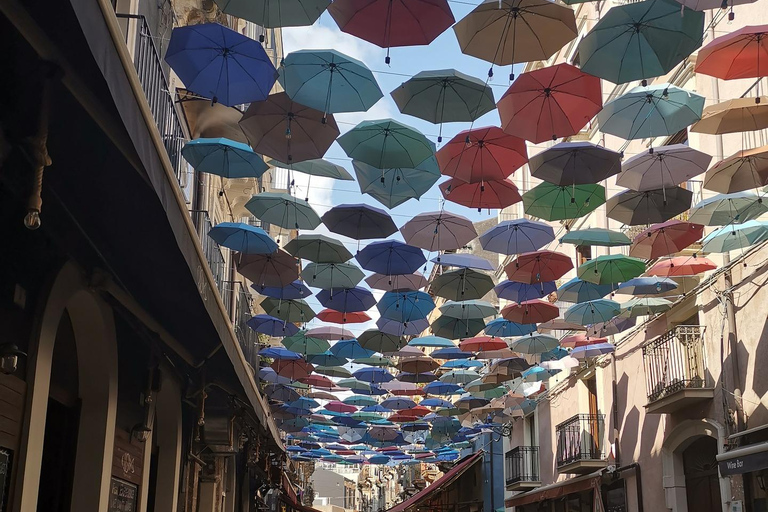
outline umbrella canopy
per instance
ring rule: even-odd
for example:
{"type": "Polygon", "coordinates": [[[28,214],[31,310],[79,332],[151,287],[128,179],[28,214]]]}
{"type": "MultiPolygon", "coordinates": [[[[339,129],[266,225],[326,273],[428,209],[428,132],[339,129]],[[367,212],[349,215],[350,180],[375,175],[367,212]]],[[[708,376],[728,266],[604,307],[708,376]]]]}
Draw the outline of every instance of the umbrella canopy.
{"type": "Polygon", "coordinates": [[[350,263],[310,263],[302,270],[301,275],[305,282],[310,286],[317,288],[327,289],[338,288],[353,288],[363,280],[364,274],[361,269],[350,263]]]}
{"type": "Polygon", "coordinates": [[[768,224],[763,221],[751,220],[744,223],[735,225],[729,225],[718,229],[710,233],[702,242],[702,252],[726,252],[743,249],[768,239],[768,224]]]}
{"type": "Polygon", "coordinates": [[[504,221],[493,227],[481,235],[479,239],[483,249],[497,253],[509,255],[535,251],[554,240],[554,231],[552,227],[544,223],[522,219],[504,221]]]}
{"type": "Polygon", "coordinates": [[[759,188],[768,184],[768,146],[763,146],[758,148],[740,151],[717,163],[706,173],[703,185],[706,189],[725,194],[759,188]]]}
{"type": "Polygon", "coordinates": [[[565,321],[576,323],[582,325],[591,325],[597,323],[608,321],[617,315],[621,312],[621,305],[617,302],[611,300],[601,299],[580,303],[570,307],[564,314],[565,321]]]}
{"type": "Polygon", "coordinates": [[[389,334],[376,330],[367,330],[360,335],[357,339],[360,345],[365,349],[384,353],[397,351],[408,343],[403,337],[389,334]]]}
{"type": "Polygon", "coordinates": [[[679,187],[667,189],[659,189],[640,192],[632,191],[624,191],[609,199],[606,203],[607,217],[631,226],[663,222],[672,218],[684,212],[690,208],[693,195],[692,191],[679,187]]]}
{"type": "Polygon", "coordinates": [[[300,50],[288,54],[281,63],[279,80],[289,97],[296,102],[324,113],[336,113],[366,111],[382,98],[383,94],[369,68],[362,62],[334,50],[300,50]]]}
{"type": "Polygon", "coordinates": [[[317,314],[317,318],[322,321],[325,322],[341,324],[348,323],[364,323],[371,320],[370,316],[363,312],[345,313],[329,309],[325,309],[317,314]]]}
{"type": "Polygon", "coordinates": [[[436,381],[426,384],[423,389],[426,394],[433,395],[450,395],[461,389],[461,386],[457,384],[441,382],[442,381],[436,381]]]}
{"type": "Polygon", "coordinates": [[[284,246],[284,250],[295,257],[311,261],[317,263],[342,263],[351,259],[352,255],[344,246],[341,242],[327,236],[319,234],[302,234],[291,240],[284,246]]]}
{"type": "Polygon", "coordinates": [[[395,240],[385,240],[370,243],[363,249],[359,251],[355,257],[363,269],[386,275],[400,275],[411,274],[427,262],[421,249],[395,240]]]}
{"type": "Polygon", "coordinates": [[[216,3],[222,11],[235,17],[250,21],[262,27],[271,28],[312,25],[320,16],[330,4],[332,0],[216,0],[216,3]]]}
{"type": "MultiPolygon", "coordinates": [[[[306,360],[316,366],[320,365],[325,366],[338,366],[342,365],[347,364],[348,360],[344,358],[338,356],[329,351],[319,354],[313,354],[307,355],[306,360]]],[[[349,378],[349,375],[345,376],[349,378]]]]}
{"type": "Polygon", "coordinates": [[[285,300],[305,298],[313,294],[302,281],[297,280],[285,286],[281,287],[270,287],[253,284],[252,283],[251,288],[261,295],[285,300]]]}
{"type": "Polygon", "coordinates": [[[429,356],[421,356],[420,357],[410,358],[401,358],[397,366],[401,371],[411,373],[423,373],[432,371],[438,368],[440,364],[429,356]]]}
{"type": "Polygon", "coordinates": [[[533,334],[528,336],[524,336],[511,343],[510,348],[514,351],[526,354],[541,354],[549,351],[559,346],[559,342],[557,338],[542,334],[533,334]]]}
{"type": "Polygon", "coordinates": [[[768,204],[755,193],[747,192],[740,192],[731,194],[719,194],[701,201],[690,209],[689,218],[690,222],[711,226],[723,226],[735,223],[745,222],[756,218],[768,211],[768,204]]]}
{"type": "Polygon", "coordinates": [[[369,396],[359,395],[352,395],[343,399],[342,402],[349,405],[362,407],[366,406],[375,405],[378,403],[376,399],[369,396]]]}
{"type": "Polygon", "coordinates": [[[386,291],[398,291],[417,290],[423,288],[428,284],[426,279],[419,271],[412,274],[396,275],[389,276],[382,274],[374,274],[366,278],[365,281],[371,288],[386,291]]]}
{"type": "Polygon", "coordinates": [[[717,268],[716,264],[707,258],[691,256],[692,257],[683,256],[662,260],[655,264],[648,270],[647,274],[651,276],[669,277],[690,276],[697,275],[717,268]]]}
{"type": "Polygon", "coordinates": [[[501,309],[501,316],[507,320],[521,324],[530,324],[549,321],[559,316],[559,308],[554,304],[538,299],[527,301],[517,304],[510,304],[501,309]]]}
{"type": "Polygon", "coordinates": [[[550,221],[575,219],[585,216],[605,203],[605,188],[600,185],[578,185],[560,186],[543,182],[522,195],[524,211],[528,215],[550,221]]]}
{"type": "Polygon", "coordinates": [[[383,210],[363,204],[346,204],[332,207],[320,218],[326,227],[332,232],[346,236],[357,240],[383,238],[397,232],[397,228],[389,215],[383,210]]]}
{"type": "Polygon", "coordinates": [[[465,384],[480,378],[480,375],[476,372],[472,370],[454,370],[444,374],[439,378],[440,382],[452,384],[465,384]]]}
{"type": "Polygon", "coordinates": [[[291,322],[305,323],[317,316],[310,306],[303,299],[285,300],[268,298],[259,303],[263,310],[268,314],[286,321],[291,322]]]}
{"type": "MultiPolygon", "coordinates": [[[[552,251],[543,250],[539,251],[521,254],[504,268],[508,278],[513,281],[534,285],[550,281],[554,281],[560,278],[573,268],[572,259],[564,254],[552,251]]],[[[543,293],[543,289],[540,285],[540,289],[543,293]]],[[[536,298],[543,297],[543,294],[536,298]]]]}
{"type": "Polygon", "coordinates": [[[277,78],[277,73],[268,55],[259,43],[217,23],[207,23],[174,28],[165,56],[166,61],[190,91],[224,105],[231,106],[261,101],[267,98],[277,78]]]}
{"type": "Polygon", "coordinates": [[[704,27],[704,14],[693,11],[672,0],[646,0],[630,4],[620,5],[606,13],[579,43],[580,67],[582,71],[618,84],[665,75],[700,46],[704,27]]]}
{"type": "Polygon", "coordinates": [[[653,148],[647,152],[641,153],[627,160],[622,167],[622,172],[618,177],[616,184],[637,191],[643,191],[677,186],[706,171],[711,161],[711,156],[682,144],[676,144],[657,148],[653,148]]]}
{"type": "MultiPolygon", "coordinates": [[[[598,121],[601,131],[629,140],[648,138],[659,136],[673,135],[701,119],[705,100],[703,96],[679,88],[668,83],[635,87],[625,94],[609,102],[598,115],[598,121]]],[[[658,2],[667,0],[646,0],[644,1],[658,2]]]]}
{"type": "Polygon", "coordinates": [[[739,98],[708,106],[704,110],[700,120],[691,127],[692,132],[711,134],[721,134],[736,133],[759,130],[768,128],[768,97],[763,96],[754,98],[739,98]]]}
{"type": "Polygon", "coordinates": [[[437,336],[421,336],[412,339],[407,345],[414,347],[449,348],[455,348],[455,344],[449,339],[437,336]]]}
{"type": "Polygon", "coordinates": [[[626,318],[620,315],[608,322],[597,324],[590,326],[589,331],[595,336],[607,336],[617,334],[625,331],[636,325],[636,318],[626,318]]]}
{"type": "Polygon", "coordinates": [[[650,259],[661,257],[681,251],[702,238],[704,229],[703,225],[673,219],[666,222],[653,225],[636,236],[629,251],[629,255],[637,258],[650,259]]]}
{"type": "Polygon", "coordinates": [[[280,249],[270,254],[239,254],[234,256],[234,260],[239,273],[254,283],[258,290],[267,287],[282,287],[290,285],[299,278],[298,266],[296,259],[286,252],[280,249]]]}
{"type": "Polygon", "coordinates": [[[602,108],[602,92],[599,78],[584,73],[570,64],[563,63],[524,73],[516,79],[498,103],[501,125],[505,132],[535,143],[540,143],[577,134],[602,108]]]}
{"type": "Polygon", "coordinates": [[[427,139],[422,133],[415,129],[391,119],[363,121],[338,139],[339,144],[348,156],[354,160],[361,161],[378,169],[399,168],[415,168],[425,160],[434,155],[434,144],[427,139]]]}
{"type": "Polygon", "coordinates": [[[182,155],[187,162],[194,167],[196,171],[217,175],[227,178],[260,178],[268,168],[261,155],[254,153],[248,145],[225,138],[201,138],[187,142],[182,149],[182,155]]]}
{"type": "Polygon", "coordinates": [[[604,147],[585,142],[562,142],[551,147],[530,158],[529,167],[532,176],[556,185],[566,186],[592,184],[597,183],[621,171],[621,154],[604,147]]]}
{"type": "Polygon", "coordinates": [[[390,47],[428,45],[438,36],[456,22],[446,0],[339,0],[333,2],[327,9],[342,31],[387,49],[386,64],[390,63],[389,52],[390,47]]]}
{"type": "Polygon", "coordinates": [[[255,151],[288,164],[322,158],[330,146],[336,139],[340,133],[334,117],[330,115],[324,120],[323,113],[292,101],[285,92],[270,95],[265,101],[251,103],[240,122],[241,127],[255,151]]]}
{"type": "Polygon", "coordinates": [[[497,318],[487,324],[484,330],[487,335],[498,337],[505,337],[522,336],[536,331],[536,324],[521,324],[507,320],[503,318],[497,318]]]}
{"type": "Polygon", "coordinates": [[[267,162],[272,167],[287,169],[312,176],[325,177],[345,181],[354,181],[354,179],[344,167],[332,163],[323,159],[313,159],[300,162],[295,162],[288,164],[272,159],[267,162]]]}
{"type": "Polygon", "coordinates": [[[351,372],[345,368],[341,366],[316,366],[314,370],[315,374],[322,375],[331,377],[342,378],[347,378],[351,377],[351,372]]]}
{"type": "Polygon", "coordinates": [[[446,272],[432,280],[430,291],[435,295],[449,300],[460,301],[476,299],[480,299],[493,289],[494,285],[492,278],[488,275],[471,269],[459,269],[446,272]]]}
{"type": "Polygon", "coordinates": [[[462,52],[497,65],[503,66],[532,61],[545,61],[569,42],[577,37],[578,32],[573,10],[550,2],[541,3],[534,0],[485,0],[453,27],[462,52]]]}
{"type": "Polygon", "coordinates": [[[363,368],[353,373],[355,379],[365,382],[372,383],[371,384],[388,382],[394,379],[393,375],[382,368],[363,368]]]}
{"type": "Polygon", "coordinates": [[[477,208],[479,212],[483,209],[502,209],[517,203],[522,200],[517,186],[509,179],[471,183],[453,178],[440,184],[439,187],[444,198],[448,201],[471,208],[477,208]]]}
{"type": "Polygon", "coordinates": [[[254,331],[272,336],[290,336],[298,332],[299,328],[292,324],[278,318],[267,315],[256,315],[247,321],[247,325],[253,329],[254,331]]]}
{"type": "Polygon", "coordinates": [[[700,11],[708,9],[724,9],[730,6],[746,4],[754,2],[756,0],[675,0],[687,7],[697,11],[700,11]]]}
{"type": "Polygon", "coordinates": [[[443,266],[444,267],[452,267],[465,268],[479,270],[493,271],[497,268],[492,263],[484,258],[470,254],[448,253],[444,254],[440,254],[431,260],[433,262],[443,266]]]}
{"type": "Polygon", "coordinates": [[[274,253],[279,248],[276,242],[261,228],[242,223],[223,222],[216,225],[208,232],[208,236],[221,246],[246,254],[267,254],[274,253]]]}
{"type": "Polygon", "coordinates": [[[486,181],[504,180],[528,161],[526,145],[524,140],[508,134],[497,127],[485,127],[462,131],[453,138],[441,149],[436,154],[441,173],[468,183],[474,183],[486,181]]]}
{"type": "Polygon", "coordinates": [[[557,290],[558,300],[568,302],[579,303],[601,299],[612,292],[612,285],[601,285],[597,284],[577,278],[573,278],[564,284],[557,290]]]}
{"type": "Polygon", "coordinates": [[[303,358],[301,354],[288,350],[282,347],[271,347],[266,349],[259,351],[259,357],[274,359],[298,359],[303,358]]]}
{"type": "Polygon", "coordinates": [[[433,334],[451,339],[460,339],[474,336],[482,332],[485,327],[485,322],[481,319],[459,319],[441,316],[434,321],[430,326],[433,334]]]}
{"type": "Polygon", "coordinates": [[[311,230],[317,228],[321,223],[320,218],[311,206],[305,201],[285,193],[269,192],[263,192],[253,196],[244,206],[257,218],[268,223],[289,229],[304,229],[311,230]]]}
{"type": "Polygon", "coordinates": [[[314,354],[322,354],[329,350],[330,346],[326,340],[314,337],[308,335],[308,331],[296,331],[295,333],[283,339],[282,342],[285,347],[290,350],[307,355],[314,354]]]}
{"type": "Polygon", "coordinates": [[[698,52],[695,68],[695,72],[727,80],[768,76],[768,24],[760,26],[746,26],[716,38],[711,41],[698,52]]]}
{"type": "Polygon", "coordinates": [[[577,272],[579,278],[586,281],[601,285],[620,283],[639,276],[645,272],[645,262],[637,258],[619,255],[603,255],[587,262],[578,267],[577,272]]]}
{"type": "Polygon", "coordinates": [[[599,337],[591,337],[585,334],[577,334],[562,338],[560,341],[560,346],[566,348],[575,348],[581,346],[585,346],[594,344],[599,343],[605,343],[608,341],[607,338],[599,337]]]}
{"type": "Polygon", "coordinates": [[[435,305],[430,295],[424,292],[416,291],[407,291],[405,292],[386,292],[378,302],[377,307],[382,317],[400,322],[406,323],[415,320],[427,318],[430,312],[434,309],[435,305]]]}
{"type": "Polygon", "coordinates": [[[497,315],[497,308],[492,304],[488,302],[479,300],[466,300],[464,301],[448,301],[439,307],[441,314],[448,317],[468,319],[469,318],[485,318],[497,315]]]}
{"type": "Polygon", "coordinates": [[[477,352],[495,350],[506,348],[508,348],[507,342],[500,338],[485,336],[480,336],[462,340],[458,347],[463,351],[468,352],[477,352]]]}
{"type": "Polygon", "coordinates": [[[419,214],[415,216],[399,229],[407,244],[430,251],[451,250],[462,248],[477,237],[477,233],[472,222],[465,217],[444,211],[419,214]]]}
{"type": "Polygon", "coordinates": [[[325,307],[333,309],[344,313],[366,311],[375,305],[376,301],[371,292],[366,289],[359,287],[352,288],[340,288],[320,291],[317,295],[319,302],[325,307]]]}
{"type": "Polygon", "coordinates": [[[678,284],[673,280],[668,278],[654,277],[637,277],[629,280],[621,284],[617,289],[617,293],[636,295],[651,295],[669,292],[678,288],[678,284]]]}
{"type": "Polygon", "coordinates": [[[399,168],[379,169],[360,161],[353,160],[353,165],[361,192],[369,195],[388,208],[393,208],[411,199],[418,199],[430,189],[436,183],[440,176],[437,160],[433,156],[428,158],[413,168],[399,168]]]}
{"type": "Polygon", "coordinates": [[[671,309],[673,303],[667,299],[659,298],[650,298],[648,297],[642,298],[635,297],[620,305],[624,315],[634,318],[641,316],[648,316],[663,312],[671,309]]]}
{"type": "Polygon", "coordinates": [[[611,247],[631,245],[632,241],[623,233],[603,228],[588,228],[586,229],[576,230],[570,231],[559,240],[562,243],[572,244],[578,246],[598,246],[611,247]]]}
{"type": "Polygon", "coordinates": [[[584,359],[612,353],[615,351],[615,347],[609,343],[601,343],[599,344],[595,344],[574,348],[571,353],[571,357],[579,359],[584,359]]]}
{"type": "Polygon", "coordinates": [[[363,348],[356,339],[344,339],[337,342],[330,348],[330,352],[340,357],[351,359],[355,359],[372,356],[375,352],[363,348]]]}

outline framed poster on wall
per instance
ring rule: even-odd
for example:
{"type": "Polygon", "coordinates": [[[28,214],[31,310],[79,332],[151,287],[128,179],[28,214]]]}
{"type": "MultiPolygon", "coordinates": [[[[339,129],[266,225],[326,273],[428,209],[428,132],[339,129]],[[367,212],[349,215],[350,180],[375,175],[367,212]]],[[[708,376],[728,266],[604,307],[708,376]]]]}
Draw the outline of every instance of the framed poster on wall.
{"type": "Polygon", "coordinates": [[[138,500],[138,487],[137,485],[115,477],[111,477],[110,496],[108,512],[136,512],[138,500]]]}

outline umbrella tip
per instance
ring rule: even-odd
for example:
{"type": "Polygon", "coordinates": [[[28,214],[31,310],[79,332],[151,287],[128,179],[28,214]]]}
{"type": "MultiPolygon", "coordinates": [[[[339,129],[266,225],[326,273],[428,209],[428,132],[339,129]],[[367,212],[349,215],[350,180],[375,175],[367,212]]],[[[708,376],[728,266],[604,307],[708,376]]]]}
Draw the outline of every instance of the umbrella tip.
{"type": "Polygon", "coordinates": [[[265,35],[263,34],[262,33],[259,37],[259,42],[264,43],[265,41],[265,35]]]}

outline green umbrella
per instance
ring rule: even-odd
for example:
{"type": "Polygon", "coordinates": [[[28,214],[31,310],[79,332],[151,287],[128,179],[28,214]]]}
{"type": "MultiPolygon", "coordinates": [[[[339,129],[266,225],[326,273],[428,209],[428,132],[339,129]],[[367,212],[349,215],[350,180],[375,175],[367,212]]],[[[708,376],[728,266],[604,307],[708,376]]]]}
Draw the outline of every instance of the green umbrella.
{"type": "Polygon", "coordinates": [[[763,221],[752,220],[739,224],[731,224],[716,230],[709,234],[702,242],[702,252],[727,252],[745,248],[768,239],[768,223],[763,221]]]}
{"type": "Polygon", "coordinates": [[[314,369],[314,373],[331,377],[335,377],[348,378],[352,377],[351,372],[345,368],[340,366],[316,366],[314,369]]]}
{"type": "Polygon", "coordinates": [[[723,226],[735,223],[741,223],[757,218],[768,211],[768,202],[753,192],[739,192],[730,194],[719,194],[703,200],[695,205],[690,209],[688,222],[712,226],[723,226]]]}
{"type": "Polygon", "coordinates": [[[354,378],[346,378],[338,381],[336,385],[340,387],[346,388],[353,391],[359,391],[370,392],[371,386],[369,383],[360,381],[354,378]]]}
{"type": "Polygon", "coordinates": [[[388,208],[393,208],[413,198],[419,198],[433,186],[441,176],[436,158],[433,156],[428,158],[413,168],[401,168],[379,169],[360,161],[353,160],[353,167],[357,176],[361,192],[371,196],[388,208]]]}
{"type": "MultiPolygon", "coordinates": [[[[272,28],[295,26],[310,26],[315,22],[330,4],[332,0],[216,0],[216,3],[222,11],[235,17],[250,21],[261,27],[272,28]]],[[[263,34],[259,41],[264,42],[263,34]]]]}
{"type": "Polygon", "coordinates": [[[480,376],[476,371],[470,370],[454,370],[441,375],[439,379],[441,382],[448,383],[456,384],[460,385],[469,383],[476,380],[480,378],[480,376]]]}
{"type": "Polygon", "coordinates": [[[559,340],[552,336],[541,334],[532,334],[520,338],[510,344],[510,348],[514,351],[526,354],[541,354],[549,351],[559,346],[559,340]]]}
{"type": "Polygon", "coordinates": [[[353,288],[364,279],[364,272],[356,265],[349,263],[310,263],[302,270],[301,275],[305,282],[310,286],[323,289],[342,288],[353,288]]]}
{"type": "Polygon", "coordinates": [[[343,403],[356,406],[364,406],[375,405],[379,402],[375,398],[365,395],[352,395],[342,400],[343,403]]]}
{"type": "Polygon", "coordinates": [[[439,316],[431,325],[431,329],[434,335],[444,337],[450,339],[460,339],[472,337],[480,333],[485,327],[485,322],[481,319],[469,319],[465,320],[443,316],[439,316]]]}
{"type": "Polygon", "coordinates": [[[671,309],[673,303],[667,299],[659,298],[643,298],[635,297],[626,302],[621,304],[622,317],[628,316],[630,318],[657,314],[671,309]]]}
{"type": "Polygon", "coordinates": [[[432,281],[431,292],[440,297],[457,301],[476,299],[480,299],[494,288],[494,284],[492,278],[488,275],[472,269],[460,269],[443,273],[432,281]]]}
{"type": "Polygon", "coordinates": [[[338,142],[351,159],[361,161],[379,169],[398,168],[415,168],[425,160],[434,155],[435,147],[422,133],[415,129],[391,119],[364,121],[337,139],[338,142]]]}
{"type": "Polygon", "coordinates": [[[253,196],[245,205],[245,208],[251,212],[255,217],[265,222],[288,229],[316,229],[321,223],[320,218],[311,206],[305,201],[285,193],[264,192],[253,196]]]}
{"type": "Polygon", "coordinates": [[[330,344],[326,340],[310,337],[306,335],[307,331],[303,330],[291,336],[283,338],[282,343],[288,350],[306,355],[313,355],[322,354],[330,348],[330,344]]]}
{"type": "Polygon", "coordinates": [[[639,276],[645,272],[646,268],[644,261],[637,258],[619,255],[604,255],[596,258],[585,263],[578,267],[577,274],[580,279],[597,284],[617,284],[639,276]]]}
{"type": "Polygon", "coordinates": [[[468,300],[464,301],[449,301],[439,307],[440,312],[445,316],[454,318],[467,319],[471,318],[478,319],[482,319],[488,317],[498,315],[498,310],[494,305],[488,302],[480,300],[468,300]]]}
{"type": "MultiPolygon", "coordinates": [[[[500,387],[497,383],[484,382],[482,378],[478,378],[467,383],[463,385],[463,389],[468,392],[472,395],[477,397],[478,394],[489,392],[500,387]]],[[[489,398],[486,396],[479,396],[479,398],[489,398]]],[[[506,395],[506,389],[504,393],[506,395]]]]}
{"type": "Polygon", "coordinates": [[[603,299],[599,299],[576,304],[567,309],[564,315],[564,321],[582,325],[591,325],[608,321],[620,313],[621,307],[619,303],[611,300],[603,299]]]}
{"type": "Polygon", "coordinates": [[[522,195],[525,214],[550,221],[573,219],[579,218],[593,211],[605,202],[605,187],[598,185],[559,186],[544,182],[522,195]]]}
{"type": "Polygon", "coordinates": [[[356,364],[360,364],[364,365],[384,367],[390,366],[394,366],[394,363],[388,358],[381,356],[374,355],[372,356],[355,359],[352,362],[356,364]]]}
{"type": "MultiPolygon", "coordinates": [[[[401,113],[413,116],[441,126],[446,122],[472,122],[496,108],[494,97],[491,88],[483,81],[452,69],[447,70],[425,71],[419,73],[394,90],[391,94],[401,113]]],[[[442,142],[442,137],[438,135],[438,142],[442,142]]]]}
{"type": "Polygon", "coordinates": [[[324,177],[346,181],[354,181],[352,175],[343,167],[332,163],[323,159],[313,159],[291,164],[287,164],[274,159],[272,159],[267,162],[270,166],[279,168],[288,169],[312,176],[324,177]]]}
{"type": "Polygon", "coordinates": [[[474,391],[470,391],[472,395],[482,398],[491,399],[501,397],[507,394],[508,390],[505,386],[493,385],[496,386],[488,389],[480,388],[474,391]]]}
{"type": "Polygon", "coordinates": [[[357,420],[362,421],[374,421],[383,419],[383,415],[373,412],[362,411],[358,411],[351,414],[350,417],[357,420]]]}
{"type": "Polygon", "coordinates": [[[392,335],[376,330],[368,330],[364,332],[357,338],[358,342],[363,348],[377,352],[395,352],[407,344],[407,340],[403,337],[392,335]]]}
{"type": "Polygon", "coordinates": [[[583,72],[620,84],[665,75],[700,46],[703,38],[704,13],[694,11],[673,0],[646,0],[638,2],[615,6],[608,11],[579,43],[577,51],[580,57],[580,67],[583,72]]]}
{"type": "Polygon", "coordinates": [[[289,242],[284,246],[284,250],[295,257],[311,261],[317,263],[343,263],[351,259],[352,255],[345,247],[342,242],[327,236],[319,234],[302,234],[289,242]]]}
{"type": "Polygon", "coordinates": [[[560,239],[560,243],[566,243],[578,246],[601,246],[610,247],[631,245],[632,241],[623,233],[601,228],[589,228],[585,229],[570,231],[560,239]]]}
{"type": "Polygon", "coordinates": [[[288,322],[304,323],[308,322],[314,318],[316,314],[305,300],[301,299],[284,300],[272,298],[266,298],[260,304],[267,314],[288,322]]]}

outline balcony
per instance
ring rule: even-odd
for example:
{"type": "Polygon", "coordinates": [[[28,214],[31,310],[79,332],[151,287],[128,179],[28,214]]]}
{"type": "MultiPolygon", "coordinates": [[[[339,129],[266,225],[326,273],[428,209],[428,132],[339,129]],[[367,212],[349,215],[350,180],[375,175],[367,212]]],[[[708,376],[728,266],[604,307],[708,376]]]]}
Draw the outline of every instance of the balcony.
{"type": "Polygon", "coordinates": [[[196,228],[203,252],[212,272],[215,283],[224,303],[226,310],[230,312],[231,304],[231,294],[228,289],[229,268],[219,246],[207,235],[212,227],[211,220],[207,211],[201,210],[191,210],[192,221],[196,228]]]}
{"type": "Polygon", "coordinates": [[[693,404],[712,399],[714,395],[714,388],[706,368],[704,352],[704,326],[688,325],[680,325],[646,344],[642,347],[648,400],[645,411],[650,414],[672,413],[693,404]]]}
{"type": "Polygon", "coordinates": [[[535,488],[541,486],[539,470],[539,448],[536,446],[519,446],[506,453],[505,460],[506,490],[511,491],[523,491],[535,488]]]}
{"type": "Polygon", "coordinates": [[[556,460],[557,469],[560,473],[579,474],[589,473],[607,466],[607,462],[604,450],[604,414],[578,414],[556,426],[557,449],[556,460]]]}

